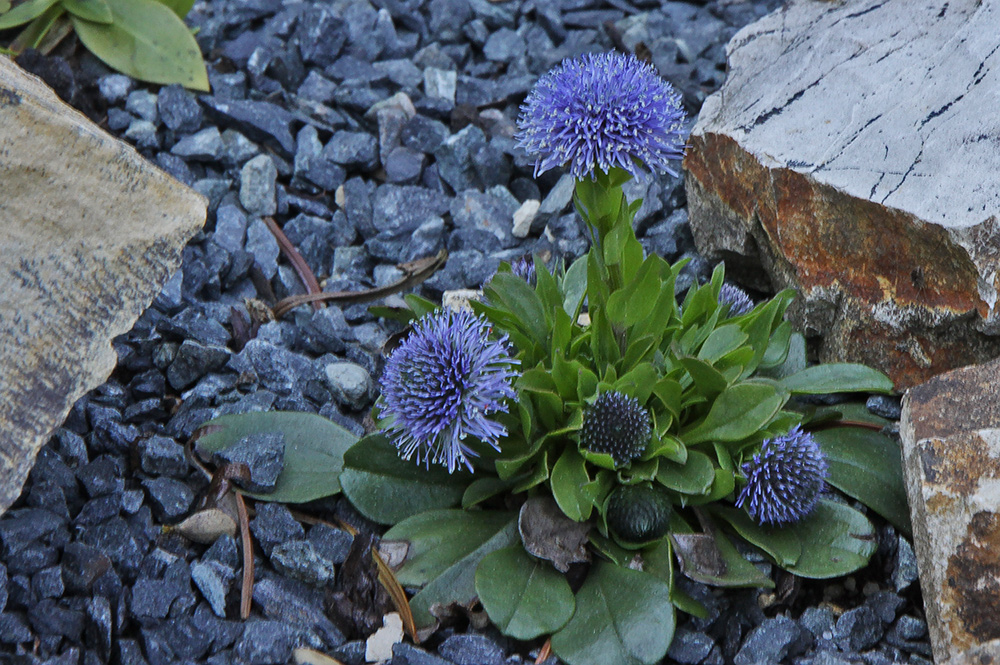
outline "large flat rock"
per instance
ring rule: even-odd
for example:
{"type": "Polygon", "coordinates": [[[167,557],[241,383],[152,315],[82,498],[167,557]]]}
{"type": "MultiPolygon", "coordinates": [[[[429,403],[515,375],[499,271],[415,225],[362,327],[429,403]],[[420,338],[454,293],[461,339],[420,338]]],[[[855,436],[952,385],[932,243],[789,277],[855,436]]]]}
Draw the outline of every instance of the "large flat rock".
{"type": "Polygon", "coordinates": [[[900,429],[903,447],[904,469],[914,533],[914,539],[923,596],[935,661],[939,665],[981,665],[1000,662],[1000,485],[1000,360],[943,374],[910,390],[904,398],[900,429]]]}
{"type": "Polygon", "coordinates": [[[803,297],[792,313],[807,332],[822,336],[821,358],[866,362],[885,370],[902,387],[914,385],[940,371],[1000,356],[998,290],[1000,283],[1000,117],[997,94],[1000,84],[1000,0],[794,0],[786,7],[741,30],[728,45],[730,73],[723,88],[705,102],[692,136],[686,162],[690,219],[698,246],[747,278],[762,264],[773,283],[748,286],[796,287],[803,297]]]}
{"type": "Polygon", "coordinates": [[[110,340],[129,330],[180,263],[182,247],[205,222],[206,200],[149,164],[129,146],[113,138],[64,103],[38,79],[23,72],[7,58],[0,56],[0,284],[0,447],[0,514],[17,498],[38,451],[78,398],[106,380],[117,362],[110,340]]]}

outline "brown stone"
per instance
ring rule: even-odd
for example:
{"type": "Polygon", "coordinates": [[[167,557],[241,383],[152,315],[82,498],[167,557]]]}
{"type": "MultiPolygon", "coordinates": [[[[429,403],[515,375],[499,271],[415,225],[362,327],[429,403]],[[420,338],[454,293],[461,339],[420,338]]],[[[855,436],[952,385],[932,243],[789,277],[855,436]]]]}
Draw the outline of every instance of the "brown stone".
{"type": "Polygon", "coordinates": [[[112,137],[65,104],[38,79],[23,72],[7,58],[0,56],[0,231],[0,401],[0,514],[17,498],[38,451],[81,395],[105,381],[117,362],[110,340],[130,329],[180,264],[182,247],[205,222],[206,200],[146,162],[134,149],[112,137]]]}
{"type": "Polygon", "coordinates": [[[1000,662],[1000,523],[1000,360],[986,364],[959,369],[939,376],[908,391],[904,399],[900,430],[903,448],[904,472],[913,525],[915,546],[927,618],[935,660],[940,665],[980,664],[1000,662]]]}
{"type": "Polygon", "coordinates": [[[976,137],[1000,136],[993,95],[1000,80],[993,28],[1000,20],[998,3],[975,0],[860,0],[834,3],[800,0],[740,31],[729,44],[729,75],[722,90],[707,100],[692,134],[685,164],[690,221],[699,249],[713,258],[726,260],[729,272],[753,288],[796,288],[801,296],[789,313],[805,333],[820,337],[820,359],[866,363],[884,371],[901,387],[913,386],[940,372],[1000,356],[998,289],[1000,285],[1000,153],[976,137]],[[761,265],[769,279],[761,283],[761,265]]]}

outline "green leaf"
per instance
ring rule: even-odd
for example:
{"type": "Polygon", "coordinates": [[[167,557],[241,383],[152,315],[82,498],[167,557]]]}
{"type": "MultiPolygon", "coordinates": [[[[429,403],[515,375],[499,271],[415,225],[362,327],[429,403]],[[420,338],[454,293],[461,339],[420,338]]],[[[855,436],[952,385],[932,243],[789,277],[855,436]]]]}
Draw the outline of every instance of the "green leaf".
{"type": "Polygon", "coordinates": [[[377,433],[363,438],[344,455],[344,469],[340,476],[340,483],[345,494],[354,506],[366,517],[381,524],[391,524],[425,511],[458,505],[472,477],[466,473],[449,474],[444,467],[434,466],[427,468],[401,458],[396,448],[385,434],[377,433]]]}
{"type": "Polygon", "coordinates": [[[553,497],[564,514],[571,519],[578,522],[589,518],[593,507],[591,500],[587,493],[583,491],[584,486],[591,480],[587,472],[584,458],[573,448],[567,447],[553,467],[550,480],[553,497]]]}
{"type": "Polygon", "coordinates": [[[169,8],[179,17],[183,19],[190,11],[194,4],[195,0],[157,0],[169,8]]]}
{"type": "Polygon", "coordinates": [[[566,313],[575,321],[578,315],[587,290],[587,254],[575,260],[567,270],[562,283],[562,288],[564,295],[563,306],[566,313]]]}
{"type": "Polygon", "coordinates": [[[555,571],[549,563],[529,556],[520,543],[513,546],[494,551],[483,558],[475,572],[475,586],[477,594],[492,622],[505,634],[516,639],[527,640],[556,632],[563,627],[573,614],[575,607],[574,596],[565,576],[555,571]]]}
{"type": "Polygon", "coordinates": [[[0,13],[4,13],[10,10],[11,7],[10,0],[0,0],[0,13]]]}
{"type": "Polygon", "coordinates": [[[709,362],[713,362],[739,348],[747,341],[748,335],[735,325],[724,325],[717,328],[711,333],[703,344],[697,355],[699,359],[709,362]]]}
{"type": "Polygon", "coordinates": [[[775,386],[768,383],[747,381],[729,387],[717,397],[704,421],[680,436],[689,445],[704,441],[738,441],[755,433],[768,423],[786,401],[787,396],[779,392],[775,386]]]}
{"type": "Polygon", "coordinates": [[[198,439],[195,445],[197,452],[207,458],[216,452],[232,446],[251,433],[279,432],[283,434],[285,447],[284,468],[277,481],[275,491],[267,494],[246,494],[259,500],[289,503],[301,503],[339,493],[341,488],[338,478],[342,471],[347,451],[358,441],[358,437],[336,423],[315,414],[277,411],[273,412],[257,412],[222,416],[202,425],[205,434],[198,439]]]}
{"type": "Polygon", "coordinates": [[[100,24],[111,24],[113,19],[110,7],[107,0],[60,0],[63,7],[71,14],[85,20],[100,24]]]}
{"type": "Polygon", "coordinates": [[[786,321],[782,321],[777,327],[771,335],[768,345],[763,357],[760,362],[760,368],[772,368],[784,363],[789,354],[791,339],[793,331],[792,326],[786,321]]]}
{"type": "Polygon", "coordinates": [[[829,469],[828,483],[866,505],[884,517],[899,530],[907,534],[912,533],[903,477],[899,446],[888,437],[878,432],[856,427],[835,427],[812,432],[813,436],[827,458],[829,469]]]}
{"type": "Polygon", "coordinates": [[[162,84],[177,83],[192,89],[206,91],[210,89],[205,65],[198,45],[190,31],[180,18],[166,6],[155,0],[107,0],[112,13],[113,25],[102,25],[71,16],[73,27],[84,46],[109,66],[136,79],[162,84]]]}
{"type": "Polygon", "coordinates": [[[0,17],[0,30],[3,30],[27,23],[39,17],[47,10],[55,4],[59,0],[28,0],[11,9],[5,11],[0,17]]]}
{"type": "Polygon", "coordinates": [[[481,560],[490,553],[518,542],[517,514],[513,512],[489,511],[435,510],[414,515],[397,524],[383,536],[383,541],[403,541],[409,544],[407,555],[402,567],[396,573],[397,580],[404,586],[424,587],[409,601],[417,627],[433,626],[434,620],[429,610],[433,604],[466,603],[476,596],[475,571],[481,560]]]}
{"type": "Polygon", "coordinates": [[[514,483],[510,481],[490,476],[475,479],[466,489],[462,497],[461,507],[465,509],[468,509],[492,497],[502,493],[510,489],[514,483]]]}
{"type": "Polygon", "coordinates": [[[518,323],[521,330],[535,343],[544,347],[548,341],[549,331],[544,305],[536,292],[522,279],[510,273],[499,273],[493,277],[488,288],[490,300],[498,307],[510,313],[518,323]]]}
{"type": "Polygon", "coordinates": [[[802,577],[824,579],[843,576],[864,567],[877,549],[877,537],[874,527],[864,515],[849,506],[825,499],[821,499],[812,513],[801,521],[784,528],[796,534],[803,545],[802,555],[794,566],[785,567],[788,571],[802,577]]]}
{"type": "Polygon", "coordinates": [[[842,363],[832,363],[813,366],[781,379],[782,385],[793,394],[823,394],[843,392],[869,392],[890,393],[893,389],[893,383],[887,376],[876,370],[860,364],[842,363]]]}
{"type": "Polygon", "coordinates": [[[63,17],[65,11],[61,4],[56,4],[46,10],[39,16],[30,22],[17,36],[11,45],[13,55],[19,54],[28,48],[39,48],[41,44],[58,20],[63,17]]]}
{"type": "Polygon", "coordinates": [[[728,385],[727,379],[709,363],[695,358],[686,357],[680,359],[681,364],[691,377],[699,393],[709,399],[718,395],[724,391],[728,385]]]}
{"type": "Polygon", "coordinates": [[[569,623],[551,637],[552,650],[569,665],[592,665],[596,663],[611,665],[652,665],[663,658],[672,640],[675,626],[675,611],[670,599],[670,590],[666,583],[649,574],[617,566],[606,561],[596,561],[577,595],[575,612],[569,623]]]}
{"type": "Polygon", "coordinates": [[[794,566],[801,556],[803,547],[809,545],[800,542],[797,534],[793,531],[779,527],[758,525],[744,510],[720,505],[711,507],[712,512],[730,524],[739,535],[771,556],[781,567],[794,566]]]}
{"type": "Polygon", "coordinates": [[[715,479],[715,467],[707,454],[697,451],[689,450],[686,464],[678,464],[665,460],[661,461],[656,476],[657,481],[669,489],[685,494],[704,494],[708,492],[715,479]]]}

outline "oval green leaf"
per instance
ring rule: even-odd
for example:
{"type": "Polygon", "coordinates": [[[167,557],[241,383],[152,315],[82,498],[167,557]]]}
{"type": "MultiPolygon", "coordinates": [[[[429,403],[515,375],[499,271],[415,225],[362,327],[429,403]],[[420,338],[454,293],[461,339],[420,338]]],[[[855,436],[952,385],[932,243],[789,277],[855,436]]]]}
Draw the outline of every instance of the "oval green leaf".
{"type": "Polygon", "coordinates": [[[340,483],[345,494],[354,506],[366,517],[381,524],[392,524],[427,510],[446,508],[458,505],[471,478],[470,474],[463,472],[449,474],[444,467],[433,466],[426,468],[414,462],[400,458],[396,448],[384,434],[379,433],[362,438],[344,455],[344,469],[340,476],[340,483]]]}
{"type": "Polygon", "coordinates": [[[338,477],[342,470],[346,451],[358,441],[358,437],[335,423],[313,413],[279,412],[258,412],[221,416],[203,425],[205,433],[196,441],[195,450],[206,459],[216,452],[232,446],[250,434],[269,432],[283,433],[285,445],[284,468],[277,481],[274,492],[266,494],[245,494],[259,500],[289,503],[301,503],[336,494],[341,490],[338,477]]]}
{"type": "Polygon", "coordinates": [[[547,562],[530,557],[519,544],[492,552],[481,560],[475,575],[476,591],[491,620],[505,635],[522,640],[529,640],[539,636],[553,633],[563,627],[573,614],[575,606],[574,596],[565,576],[559,573],[547,562]]]}
{"type": "Polygon", "coordinates": [[[589,518],[593,507],[590,497],[582,488],[591,481],[587,472],[584,458],[575,450],[568,446],[553,467],[550,480],[553,497],[564,514],[571,519],[578,522],[589,518]]]}
{"type": "Polygon", "coordinates": [[[744,510],[718,505],[712,508],[713,513],[730,524],[737,534],[769,555],[782,567],[792,566],[800,559],[804,545],[799,539],[796,532],[778,527],[757,525],[744,510]]]}
{"type": "Polygon", "coordinates": [[[30,22],[40,16],[51,7],[56,4],[57,0],[28,0],[11,9],[3,13],[0,17],[0,30],[4,30],[30,22]]]}
{"type": "Polygon", "coordinates": [[[863,503],[885,518],[898,529],[907,534],[912,533],[902,471],[901,453],[897,444],[889,438],[879,432],[856,427],[835,427],[813,432],[813,436],[826,456],[829,467],[828,483],[848,495],[863,503]]]}
{"type": "Polygon", "coordinates": [[[184,18],[190,11],[194,4],[194,0],[157,0],[168,7],[180,18],[184,18]]]}
{"type": "Polygon", "coordinates": [[[71,14],[82,19],[96,23],[107,25],[113,23],[113,18],[110,7],[107,0],[61,0],[62,6],[71,14]]]}
{"type": "Polygon", "coordinates": [[[706,441],[738,441],[753,434],[765,426],[785,403],[788,396],[771,383],[746,381],[729,387],[717,397],[703,422],[680,436],[689,445],[706,441]]]}
{"type": "Polygon", "coordinates": [[[206,68],[198,45],[190,31],[180,18],[167,6],[155,0],[106,0],[111,8],[113,23],[107,26],[71,16],[74,29],[84,46],[109,66],[136,79],[162,84],[177,83],[194,90],[209,91],[209,85],[206,68]]]}
{"type": "Polygon", "coordinates": [[[780,379],[781,384],[793,394],[823,394],[847,392],[868,392],[889,393],[893,391],[893,383],[885,374],[861,364],[843,363],[832,363],[813,366],[780,379]]]}
{"type": "Polygon", "coordinates": [[[591,569],[587,578],[576,597],[576,609],[570,621],[551,638],[552,650],[569,665],[592,665],[596,663],[620,665],[652,665],[663,658],[672,640],[675,626],[675,611],[670,599],[669,586],[658,578],[646,573],[617,566],[605,561],[596,561],[591,569]]]}
{"type": "Polygon", "coordinates": [[[874,527],[864,515],[849,506],[822,498],[811,514],[800,522],[784,528],[797,535],[803,546],[802,554],[795,565],[784,567],[789,571],[801,577],[824,579],[847,575],[865,566],[877,548],[877,537],[874,527]]]}
{"type": "Polygon", "coordinates": [[[715,480],[715,467],[706,453],[688,450],[687,463],[680,464],[664,460],[660,462],[656,475],[656,480],[669,489],[688,495],[699,495],[707,493],[715,480]]]}
{"type": "Polygon", "coordinates": [[[383,536],[383,540],[407,542],[409,546],[405,561],[396,575],[401,585],[423,587],[409,602],[417,627],[431,626],[435,621],[429,610],[433,604],[466,603],[476,595],[475,572],[481,560],[490,553],[518,542],[517,514],[513,512],[489,511],[435,510],[415,515],[397,524],[383,536]]]}

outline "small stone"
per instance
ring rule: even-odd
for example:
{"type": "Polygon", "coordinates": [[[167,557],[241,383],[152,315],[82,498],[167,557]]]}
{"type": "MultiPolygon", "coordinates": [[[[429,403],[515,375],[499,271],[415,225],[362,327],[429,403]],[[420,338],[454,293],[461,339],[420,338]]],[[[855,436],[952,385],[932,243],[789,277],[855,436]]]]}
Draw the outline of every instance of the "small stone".
{"type": "Polygon", "coordinates": [[[341,404],[355,410],[360,410],[366,407],[371,401],[374,390],[374,385],[368,371],[356,364],[345,362],[337,362],[326,365],[325,372],[327,382],[335,399],[341,404]]]}
{"type": "Polygon", "coordinates": [[[273,492],[279,477],[284,468],[285,438],[281,432],[256,432],[241,439],[235,444],[213,455],[213,460],[218,467],[228,464],[245,465],[249,477],[238,477],[235,482],[248,491],[256,493],[264,493],[273,492]]]}
{"type": "Polygon", "coordinates": [[[142,119],[138,119],[131,122],[124,133],[124,137],[133,142],[139,149],[152,149],[160,147],[159,136],[158,138],[156,127],[153,123],[142,119]]]}
{"type": "Polygon", "coordinates": [[[182,138],[170,149],[170,153],[186,160],[205,161],[216,161],[220,158],[223,148],[223,144],[219,130],[215,127],[210,127],[182,138]]]}
{"type": "Polygon", "coordinates": [[[2,613],[6,606],[8,598],[7,583],[8,585],[8,576],[6,567],[2,564],[0,564],[0,613],[2,613]]]}
{"type": "Polygon", "coordinates": [[[112,563],[109,557],[98,549],[79,542],[74,542],[66,545],[62,558],[62,575],[65,588],[68,593],[80,595],[89,594],[95,581],[111,569],[112,563]]]}
{"type": "Polygon", "coordinates": [[[752,665],[756,663],[779,662],[789,655],[793,647],[801,638],[801,630],[795,621],[783,616],[767,619],[750,633],[734,659],[735,665],[752,665]]]}
{"type": "Polygon", "coordinates": [[[0,550],[4,557],[10,557],[24,549],[34,542],[39,540],[59,530],[64,524],[64,519],[51,511],[35,508],[25,508],[17,510],[12,510],[0,520],[0,550]]]}
{"type": "Polygon", "coordinates": [[[913,547],[907,539],[902,536],[898,536],[895,563],[891,577],[894,588],[897,592],[901,592],[908,588],[919,579],[918,571],[917,560],[913,547]]]}
{"type": "Polygon", "coordinates": [[[157,100],[157,105],[161,119],[168,128],[176,132],[183,133],[197,131],[203,121],[203,113],[195,98],[180,85],[175,84],[160,88],[157,100]]]}
{"type": "Polygon", "coordinates": [[[340,564],[345,561],[352,545],[354,537],[346,531],[334,528],[324,524],[318,524],[309,529],[308,539],[313,545],[317,553],[324,559],[334,564],[340,564]]]}
{"type": "Polygon", "coordinates": [[[19,644],[33,641],[33,635],[25,617],[19,613],[0,613],[0,643],[11,644],[19,644]]]}
{"type": "Polygon", "coordinates": [[[560,215],[571,203],[576,184],[574,178],[569,174],[563,174],[555,185],[542,201],[538,209],[535,222],[544,226],[554,217],[560,215]]]}
{"type": "Polygon", "coordinates": [[[233,575],[233,571],[214,561],[196,561],[191,563],[191,578],[205,599],[209,604],[214,614],[221,618],[226,618],[226,598],[233,575]]]}
{"type": "Polygon", "coordinates": [[[890,420],[899,420],[901,415],[901,402],[899,397],[883,395],[873,395],[867,399],[866,404],[867,409],[874,415],[890,420]]]}
{"type": "Polygon", "coordinates": [[[516,31],[505,28],[495,32],[487,39],[483,48],[483,53],[488,60],[499,62],[509,62],[525,55],[526,47],[525,42],[516,31]]]}
{"type": "Polygon", "coordinates": [[[246,622],[242,636],[235,645],[234,656],[247,665],[286,665],[297,642],[295,632],[292,628],[280,622],[274,621],[252,619],[246,622]]]}
{"type": "Polygon", "coordinates": [[[127,76],[120,74],[112,74],[101,77],[98,81],[98,89],[101,96],[110,104],[118,104],[124,101],[134,86],[134,80],[127,76]]]}
{"type": "Polygon", "coordinates": [[[383,619],[383,625],[366,640],[365,660],[371,663],[387,661],[393,657],[393,647],[402,641],[403,637],[402,620],[398,613],[393,612],[385,615],[383,619]]]}
{"type": "Polygon", "coordinates": [[[873,609],[881,621],[885,624],[890,624],[895,620],[896,614],[905,603],[905,600],[896,594],[890,591],[877,591],[866,598],[865,604],[873,609]]]}
{"type": "Polygon", "coordinates": [[[96,641],[99,654],[105,662],[110,658],[114,631],[111,606],[108,599],[102,596],[95,596],[86,601],[87,628],[88,644],[96,641]]]}
{"type": "Polygon", "coordinates": [[[682,665],[695,665],[704,661],[714,646],[714,640],[704,633],[678,628],[666,656],[682,665]]]}
{"type": "Polygon", "coordinates": [[[837,621],[835,632],[835,638],[842,648],[857,652],[869,649],[877,645],[884,632],[882,624],[874,610],[867,606],[861,606],[844,613],[837,621]]]}
{"type": "Polygon", "coordinates": [[[142,485],[147,491],[156,519],[165,523],[174,523],[187,514],[194,500],[193,491],[185,484],[172,478],[161,477],[142,481],[142,485]]]}
{"type": "Polygon", "coordinates": [[[457,73],[453,70],[444,70],[433,67],[424,68],[423,76],[425,96],[434,99],[441,99],[454,104],[457,84],[457,73]]]}
{"type": "Polygon", "coordinates": [[[33,630],[42,637],[47,635],[63,637],[74,643],[80,642],[84,628],[84,617],[83,612],[67,608],[53,599],[42,599],[28,610],[28,619],[33,630]]]}
{"type": "Polygon", "coordinates": [[[125,110],[142,119],[151,123],[156,123],[158,119],[157,99],[157,95],[145,90],[135,90],[128,95],[125,110]]]}
{"type": "Polygon", "coordinates": [[[335,569],[333,564],[322,557],[309,540],[296,540],[282,543],[275,546],[270,556],[271,562],[279,572],[289,577],[300,580],[312,586],[322,587],[331,583],[335,575],[335,569]]]}
{"type": "Polygon", "coordinates": [[[141,468],[147,473],[175,477],[183,477],[187,473],[189,465],[183,447],[171,438],[156,435],[138,441],[138,447],[141,468]]]}
{"type": "Polygon", "coordinates": [[[107,455],[103,455],[77,470],[77,477],[90,497],[94,498],[112,493],[116,494],[122,491],[124,487],[124,482],[121,476],[121,470],[117,461],[107,455]]]}
{"type": "Polygon", "coordinates": [[[241,171],[239,198],[241,203],[246,210],[252,214],[261,215],[274,215],[277,209],[276,198],[276,188],[277,170],[273,160],[267,155],[260,155],[246,162],[241,171]]]}
{"type": "Polygon", "coordinates": [[[325,147],[322,154],[323,158],[347,168],[359,168],[365,170],[373,170],[378,164],[378,141],[368,133],[362,132],[338,131],[331,138],[325,147]]]}
{"type": "Polygon", "coordinates": [[[412,149],[425,153],[433,153],[444,141],[450,134],[448,128],[442,123],[422,115],[414,115],[401,130],[400,139],[403,145],[412,149]]]}
{"type": "Polygon", "coordinates": [[[283,504],[263,503],[257,505],[257,514],[250,522],[251,529],[262,549],[269,557],[276,546],[281,543],[293,540],[302,540],[305,536],[305,532],[302,526],[292,516],[288,509],[283,504]]]}
{"type": "Polygon", "coordinates": [[[448,637],[437,649],[440,654],[457,665],[501,665],[505,662],[504,651],[501,647],[484,635],[470,634],[457,634],[448,637]]]}
{"type": "Polygon", "coordinates": [[[248,222],[247,215],[235,205],[225,205],[219,207],[216,213],[216,222],[215,231],[211,238],[214,242],[232,253],[243,249],[248,222]]]}
{"type": "Polygon", "coordinates": [[[445,139],[434,152],[437,161],[439,176],[452,187],[455,192],[459,192],[469,189],[479,188],[481,184],[473,163],[473,156],[486,151],[486,138],[482,130],[474,125],[470,125],[455,134],[445,139]]]}
{"type": "MultiPolygon", "coordinates": [[[[450,661],[448,661],[424,650],[405,642],[398,642],[392,646],[393,661],[393,665],[451,665],[450,661]],[[397,664],[397,660],[401,662],[397,664]]],[[[545,661],[548,665],[552,664],[545,661]]]]}
{"type": "Polygon", "coordinates": [[[121,498],[121,509],[129,515],[134,515],[142,505],[144,500],[144,495],[142,490],[134,489],[123,491],[121,498]]]}
{"type": "Polygon", "coordinates": [[[295,119],[291,113],[278,105],[262,101],[238,100],[227,100],[216,97],[201,97],[208,115],[222,124],[231,126],[240,131],[252,140],[267,144],[277,149],[287,158],[291,157],[295,150],[295,141],[289,128],[295,119]]]}
{"type": "Polygon", "coordinates": [[[181,390],[190,386],[203,376],[224,366],[229,359],[231,354],[227,348],[216,346],[206,346],[190,340],[185,340],[178,349],[173,361],[168,368],[166,374],[167,380],[174,389],[181,390]]]}
{"type": "Polygon", "coordinates": [[[223,535],[218,538],[209,548],[203,556],[203,560],[208,561],[214,561],[219,563],[229,570],[234,572],[240,564],[239,554],[237,546],[233,537],[223,535]]]}
{"type": "Polygon", "coordinates": [[[227,129],[221,133],[222,149],[220,157],[223,162],[231,166],[238,166],[243,164],[247,161],[261,153],[260,148],[253,142],[241,133],[232,129],[227,129]]]}
{"type": "Polygon", "coordinates": [[[65,588],[62,576],[62,569],[58,566],[54,566],[39,571],[32,576],[32,588],[35,594],[39,598],[60,598],[65,592],[65,588]]]}
{"type": "Polygon", "coordinates": [[[426,159],[425,154],[403,146],[398,146],[390,151],[385,159],[384,166],[388,183],[411,184],[417,182],[422,174],[426,159]]]}
{"type": "Polygon", "coordinates": [[[512,236],[516,238],[526,238],[532,231],[532,226],[535,219],[540,208],[540,201],[529,199],[524,201],[513,215],[513,226],[511,232],[512,236]]]}
{"type": "Polygon", "coordinates": [[[340,646],[346,639],[327,617],[324,608],[324,592],[287,577],[278,577],[268,576],[258,581],[254,588],[253,599],[265,617],[302,630],[306,639],[315,648],[328,649],[340,646]]]}

